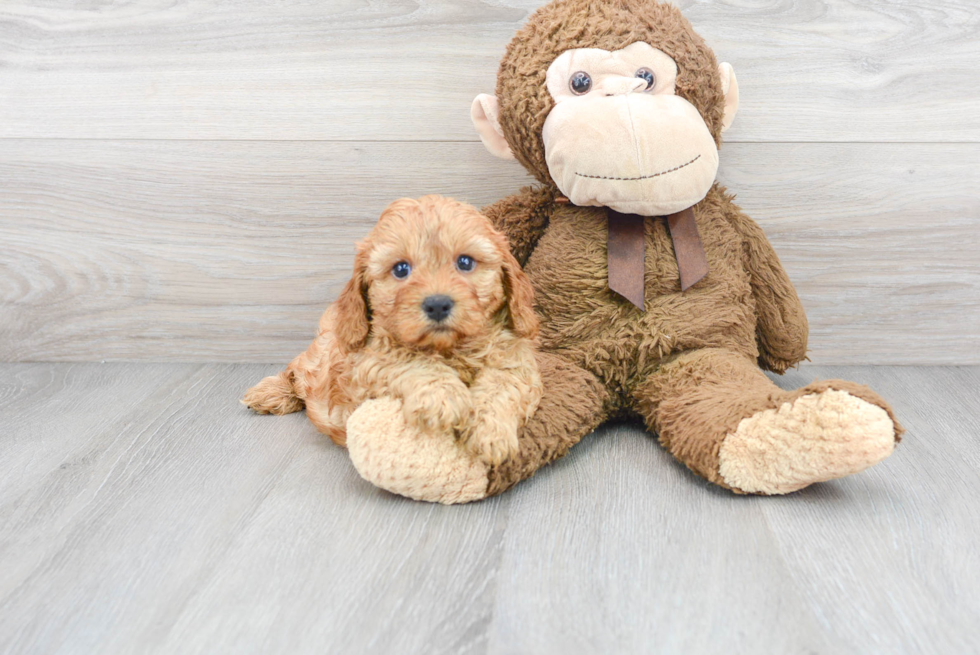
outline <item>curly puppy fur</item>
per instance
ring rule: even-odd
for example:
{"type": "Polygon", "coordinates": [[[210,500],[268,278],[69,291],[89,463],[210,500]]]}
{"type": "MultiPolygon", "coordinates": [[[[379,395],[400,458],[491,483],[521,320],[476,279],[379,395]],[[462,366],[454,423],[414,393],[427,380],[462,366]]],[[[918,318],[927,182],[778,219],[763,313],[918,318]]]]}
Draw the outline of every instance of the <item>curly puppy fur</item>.
{"type": "MultiPolygon", "coordinates": [[[[635,42],[645,42],[673,57],[678,69],[676,93],[696,107],[716,142],[720,144],[725,100],[715,55],[676,7],[647,0],[556,0],[538,9],[510,43],[499,69],[496,88],[501,129],[513,155],[544,186],[526,189],[483,210],[506,236],[535,288],[535,308],[542,322],[539,361],[546,392],[538,412],[521,434],[520,456],[490,471],[489,493],[499,493],[561,455],[606,418],[619,414],[639,415],[679,461],[713,482],[731,488],[720,473],[721,443],[751,414],[793,403],[804,394],[835,390],[882,409],[889,419],[888,437],[894,444],[902,431],[886,402],[864,386],[834,380],[791,393],[780,390],[759,369],[782,372],[806,358],[808,325],[800,299],[761,228],[733,203],[733,197],[717,183],[693,209],[709,263],[709,275],[682,294],[673,247],[665,221],[645,219],[645,312],[623,302],[608,289],[605,208],[572,206],[563,200],[547,166],[541,129],[555,104],[545,84],[548,67],[561,53],[574,48],[621,49],[635,42]]],[[[839,436],[859,443],[863,434],[839,436]]],[[[745,450],[730,450],[733,458],[745,450]]]]}
{"type": "Polygon", "coordinates": [[[339,445],[346,445],[346,419],[367,399],[387,397],[401,400],[405,419],[420,430],[432,433],[456,433],[487,464],[499,465],[518,451],[517,432],[535,411],[541,396],[541,385],[532,345],[538,329],[530,283],[511,253],[506,239],[474,207],[436,195],[393,202],[382,214],[376,227],[357,247],[353,275],[336,302],[323,313],[317,338],[279,374],[266,378],[246,393],[243,402],[258,413],[288,413],[305,407],[312,423],[339,445]],[[435,320],[423,310],[423,301],[436,295],[450,298],[453,306],[444,320],[435,320]],[[393,267],[402,261],[412,267],[404,279],[395,278],[393,267]],[[476,262],[471,271],[462,270],[456,263],[463,254],[476,262]]]}

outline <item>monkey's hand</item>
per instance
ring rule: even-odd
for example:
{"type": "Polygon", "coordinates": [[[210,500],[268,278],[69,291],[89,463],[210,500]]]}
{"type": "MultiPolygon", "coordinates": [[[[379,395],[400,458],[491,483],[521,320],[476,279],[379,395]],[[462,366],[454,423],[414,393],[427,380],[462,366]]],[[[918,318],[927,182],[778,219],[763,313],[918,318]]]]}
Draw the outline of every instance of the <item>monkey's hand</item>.
{"type": "Polygon", "coordinates": [[[744,262],[749,275],[757,316],[756,335],[760,354],[759,363],[761,367],[781,374],[791,367],[806,359],[809,328],[804,308],[794,287],[760,226],[746,215],[726,197],[726,211],[731,223],[743,237],[744,262]]]}
{"type": "Polygon", "coordinates": [[[464,430],[471,424],[473,413],[471,393],[464,383],[457,378],[448,376],[419,386],[403,397],[403,412],[407,421],[424,431],[445,433],[457,430],[464,430]]]}

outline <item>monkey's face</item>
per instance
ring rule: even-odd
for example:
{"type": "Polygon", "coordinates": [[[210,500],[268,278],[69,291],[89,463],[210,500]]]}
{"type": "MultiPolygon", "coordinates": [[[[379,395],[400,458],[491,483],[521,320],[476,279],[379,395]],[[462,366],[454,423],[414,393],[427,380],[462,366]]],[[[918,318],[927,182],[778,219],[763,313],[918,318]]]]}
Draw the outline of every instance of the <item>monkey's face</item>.
{"type": "Polygon", "coordinates": [[[484,144],[496,156],[517,159],[539,181],[560,191],[577,205],[607,206],[625,213],[660,215],[678,212],[702,200],[715,182],[721,133],[730,126],[738,106],[738,85],[730,64],[718,64],[712,51],[675,6],[653,0],[553,0],[540,8],[511,42],[498,72],[497,96],[482,94],[472,104],[471,116],[484,144]]]}
{"type": "Polygon", "coordinates": [[[621,212],[648,215],[667,215],[689,207],[704,198],[714,181],[718,166],[718,150],[705,122],[692,104],[674,93],[678,66],[670,56],[640,41],[613,52],[592,48],[567,50],[552,63],[547,72],[547,88],[555,103],[544,124],[542,134],[547,164],[554,183],[576,206],[606,206],[621,212]]]}

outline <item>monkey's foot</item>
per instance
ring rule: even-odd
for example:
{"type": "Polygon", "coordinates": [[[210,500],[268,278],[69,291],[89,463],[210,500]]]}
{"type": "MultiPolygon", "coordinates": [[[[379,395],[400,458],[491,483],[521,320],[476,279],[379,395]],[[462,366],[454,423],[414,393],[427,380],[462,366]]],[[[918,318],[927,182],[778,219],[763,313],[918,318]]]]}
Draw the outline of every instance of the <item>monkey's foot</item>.
{"type": "Polygon", "coordinates": [[[820,392],[801,396],[774,409],[763,410],[742,420],[734,431],[726,436],[719,450],[719,472],[727,484],[746,493],[783,494],[798,490],[812,483],[835,479],[859,472],[879,462],[892,453],[896,441],[897,427],[884,408],[843,391],[831,388],[820,392]]]}
{"type": "Polygon", "coordinates": [[[464,503],[482,499],[488,495],[489,467],[472,454],[450,434],[422,433],[405,422],[400,401],[388,398],[366,401],[349,417],[347,424],[347,445],[351,459],[358,473],[367,481],[390,492],[418,500],[448,504],[464,503]]]}

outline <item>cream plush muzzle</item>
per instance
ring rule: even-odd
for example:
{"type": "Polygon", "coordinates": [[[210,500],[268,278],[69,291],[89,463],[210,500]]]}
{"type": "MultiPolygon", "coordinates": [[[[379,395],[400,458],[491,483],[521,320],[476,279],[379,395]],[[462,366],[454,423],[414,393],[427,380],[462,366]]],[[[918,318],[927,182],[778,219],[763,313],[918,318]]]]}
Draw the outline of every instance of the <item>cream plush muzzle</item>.
{"type": "Polygon", "coordinates": [[[559,189],[577,206],[606,206],[621,212],[651,215],[668,215],[692,206],[704,198],[716,178],[719,157],[713,137],[694,105],[675,94],[677,67],[672,57],[646,43],[638,42],[616,51],[587,48],[566,51],[553,62],[547,71],[547,87],[555,103],[541,131],[549,172],[559,189]],[[570,85],[574,75],[586,74],[591,83],[586,93],[576,92],[570,85]],[[641,70],[653,75],[653,84],[638,76],[641,70]]]}
{"type": "Polygon", "coordinates": [[[561,192],[578,206],[605,206],[620,212],[654,216],[671,214],[691,206],[703,199],[714,182],[718,167],[718,152],[711,134],[695,108],[684,99],[673,95],[653,95],[632,92],[610,96],[591,94],[557,103],[545,123],[542,135],[550,174],[561,192]]]}

